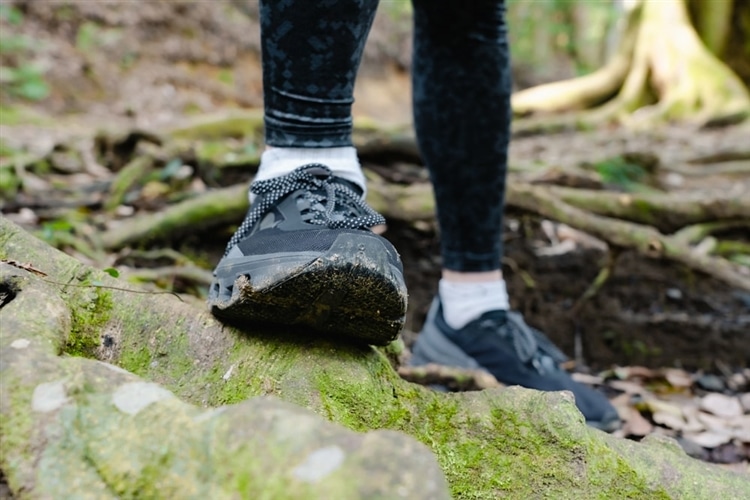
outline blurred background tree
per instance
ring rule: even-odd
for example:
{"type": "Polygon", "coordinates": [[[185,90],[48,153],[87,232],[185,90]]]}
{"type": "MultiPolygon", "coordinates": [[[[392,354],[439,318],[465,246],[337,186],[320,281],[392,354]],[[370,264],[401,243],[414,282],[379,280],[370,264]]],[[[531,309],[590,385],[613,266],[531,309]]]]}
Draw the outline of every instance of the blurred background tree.
{"type": "Polygon", "coordinates": [[[578,1],[549,0],[541,2],[510,2],[509,17],[515,56],[523,61],[516,72],[523,78],[525,65],[559,67],[551,80],[567,68],[559,69],[560,61],[567,63],[568,73],[585,73],[595,66],[600,68],[581,77],[540,86],[520,92],[514,97],[514,109],[520,114],[584,109],[601,106],[586,119],[594,123],[613,118],[628,121],[635,112],[637,121],[687,120],[701,123],[743,119],[750,113],[750,101],[747,85],[750,80],[750,4],[744,1],[724,0],[704,0],[578,1]]]}

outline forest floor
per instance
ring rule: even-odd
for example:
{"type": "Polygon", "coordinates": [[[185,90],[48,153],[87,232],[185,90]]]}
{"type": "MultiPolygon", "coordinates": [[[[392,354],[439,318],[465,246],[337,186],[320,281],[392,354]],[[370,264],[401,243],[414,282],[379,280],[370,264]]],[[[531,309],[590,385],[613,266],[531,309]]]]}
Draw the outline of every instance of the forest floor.
{"type": "MultiPolygon", "coordinates": [[[[203,298],[211,270],[237,222],[212,224],[207,229],[109,251],[97,245],[97,234],[144,214],[152,213],[216,187],[248,182],[254,173],[252,162],[229,167],[206,159],[229,144],[233,154],[245,153],[256,158],[260,144],[254,138],[201,141],[196,158],[166,158],[130,185],[113,207],[109,204],[114,179],[141,152],[127,142],[144,131],[174,127],[197,116],[257,108],[261,102],[257,25],[253,11],[241,22],[201,2],[182,7],[150,2],[136,13],[115,9],[107,12],[89,1],[62,13],[29,3],[23,23],[13,27],[14,36],[35,38],[39,45],[24,56],[47,63],[51,95],[32,104],[5,90],[0,103],[0,207],[3,215],[71,254],[98,267],[116,267],[122,278],[203,298]]],[[[529,323],[543,330],[576,361],[571,368],[582,381],[601,386],[617,406],[626,424],[619,434],[635,440],[656,431],[676,438],[691,455],[750,473],[750,294],[669,261],[644,258],[633,251],[622,252],[608,282],[573,317],[570,311],[595,278],[608,254],[606,246],[572,229],[530,213],[509,209],[505,223],[505,270],[514,307],[524,312],[529,323]]],[[[723,193],[727,198],[750,196],[750,129],[747,124],[707,130],[678,126],[635,132],[618,128],[513,137],[510,156],[511,181],[561,179],[568,172],[596,176],[612,190],[723,193]]],[[[409,123],[406,27],[382,19],[377,19],[357,92],[356,116],[388,128],[409,123]]],[[[405,344],[413,343],[437,285],[440,263],[435,221],[413,221],[391,217],[385,234],[402,253],[410,295],[405,344]]],[[[425,168],[398,155],[382,155],[375,151],[361,156],[365,167],[395,184],[427,183],[425,168]]]]}

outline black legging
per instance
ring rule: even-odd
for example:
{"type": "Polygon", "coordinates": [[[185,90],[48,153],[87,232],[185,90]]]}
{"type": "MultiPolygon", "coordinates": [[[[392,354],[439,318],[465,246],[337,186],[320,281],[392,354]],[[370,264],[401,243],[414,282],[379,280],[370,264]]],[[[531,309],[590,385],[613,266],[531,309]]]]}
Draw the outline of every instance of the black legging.
{"type": "MultiPolygon", "coordinates": [[[[469,272],[500,269],[502,220],[511,114],[510,109],[511,76],[503,0],[414,0],[414,49],[412,70],[414,122],[420,151],[429,170],[435,191],[444,267],[451,270],[469,272]]],[[[363,49],[379,0],[262,0],[261,5],[262,46],[266,137],[267,144],[279,147],[324,147],[351,146],[353,87],[363,49]]]]}

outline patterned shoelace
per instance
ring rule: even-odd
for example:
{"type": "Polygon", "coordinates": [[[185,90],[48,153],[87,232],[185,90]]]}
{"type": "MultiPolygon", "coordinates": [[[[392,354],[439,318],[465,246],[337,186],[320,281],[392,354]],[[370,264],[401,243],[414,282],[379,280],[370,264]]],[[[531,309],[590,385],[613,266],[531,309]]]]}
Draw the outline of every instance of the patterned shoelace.
{"type": "Polygon", "coordinates": [[[333,229],[368,229],[381,224],[385,224],[385,218],[366,204],[361,195],[343,183],[337,182],[332,172],[327,166],[320,164],[307,164],[286,175],[271,179],[253,182],[251,186],[251,193],[258,195],[256,202],[237,231],[228,243],[225,255],[244,238],[249,234],[253,226],[269,212],[282,198],[298,190],[305,191],[302,195],[306,213],[301,214],[304,221],[333,229]]]}
{"type": "Polygon", "coordinates": [[[480,326],[497,331],[499,329],[505,335],[510,337],[517,355],[522,362],[526,363],[530,362],[539,373],[548,373],[556,370],[559,364],[568,360],[567,356],[561,351],[543,334],[527,325],[519,312],[507,311],[504,315],[504,324],[500,325],[496,318],[487,318],[480,326]]]}

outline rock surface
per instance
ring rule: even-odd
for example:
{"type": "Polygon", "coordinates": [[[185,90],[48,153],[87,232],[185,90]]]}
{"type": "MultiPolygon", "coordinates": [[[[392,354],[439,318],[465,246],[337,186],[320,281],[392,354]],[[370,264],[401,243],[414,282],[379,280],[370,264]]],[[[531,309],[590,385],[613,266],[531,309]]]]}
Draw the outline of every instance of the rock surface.
{"type": "Polygon", "coordinates": [[[750,498],[750,477],[690,459],[673,440],[651,438],[638,443],[618,439],[587,427],[570,396],[564,393],[544,393],[517,388],[493,389],[474,393],[438,394],[400,380],[380,350],[290,332],[284,335],[261,330],[245,333],[221,326],[195,304],[185,304],[173,296],[146,294],[55,251],[0,217],[0,284],[2,293],[0,359],[3,387],[0,405],[1,468],[14,495],[39,499],[63,495],[125,497],[135,494],[164,498],[214,497],[439,498],[449,496],[432,455],[406,433],[431,448],[455,498],[750,498]]]}

